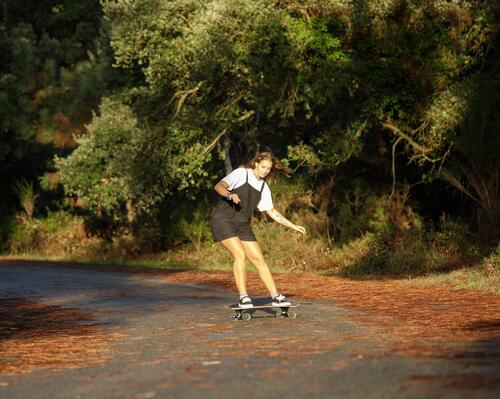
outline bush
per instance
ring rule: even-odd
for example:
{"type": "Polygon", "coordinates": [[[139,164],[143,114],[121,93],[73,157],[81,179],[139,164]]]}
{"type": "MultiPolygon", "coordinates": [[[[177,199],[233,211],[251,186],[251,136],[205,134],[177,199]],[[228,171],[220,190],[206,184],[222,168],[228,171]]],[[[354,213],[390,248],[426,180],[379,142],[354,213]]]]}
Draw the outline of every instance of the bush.
{"type": "MultiPolygon", "coordinates": [[[[439,271],[447,271],[472,264],[480,259],[480,252],[477,242],[477,238],[468,233],[467,225],[458,219],[443,219],[438,229],[418,229],[398,230],[394,229],[378,234],[369,233],[362,238],[364,251],[358,251],[358,257],[344,263],[335,272],[345,276],[354,277],[360,277],[374,275],[419,275],[439,271]]],[[[341,253],[352,248],[353,241],[350,244],[335,252],[336,257],[343,254],[341,253]]]]}
{"type": "Polygon", "coordinates": [[[32,219],[30,223],[20,221],[12,224],[12,229],[7,242],[7,249],[12,254],[35,254],[45,256],[84,256],[87,250],[98,241],[96,238],[88,237],[86,232],[84,220],[80,217],[77,217],[63,211],[51,212],[44,218],[32,219]]]}
{"type": "Polygon", "coordinates": [[[494,274],[499,274],[500,272],[500,242],[499,240],[498,244],[494,250],[489,256],[484,259],[483,263],[483,267],[487,274],[488,273],[494,274]]]}
{"type": "Polygon", "coordinates": [[[1,252],[8,251],[8,242],[14,231],[16,224],[13,220],[12,218],[5,217],[1,217],[3,218],[0,218],[0,250],[1,252]]]}

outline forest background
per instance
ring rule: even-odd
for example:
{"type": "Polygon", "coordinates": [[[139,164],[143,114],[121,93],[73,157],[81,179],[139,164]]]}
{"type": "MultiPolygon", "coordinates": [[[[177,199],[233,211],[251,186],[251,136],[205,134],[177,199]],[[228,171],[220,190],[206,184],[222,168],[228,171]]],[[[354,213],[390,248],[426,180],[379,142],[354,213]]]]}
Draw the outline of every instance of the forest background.
{"type": "Polygon", "coordinates": [[[258,214],[253,224],[265,253],[273,268],[328,273],[359,278],[387,276],[426,276],[429,280],[500,291],[500,57],[499,38],[500,3],[492,0],[307,0],[303,1],[169,0],[2,0],[0,10],[0,243],[3,254],[64,259],[129,261],[165,267],[230,268],[228,256],[211,239],[207,222],[216,199],[212,186],[224,175],[262,150],[270,150],[293,170],[291,178],[277,177],[270,182],[276,208],[309,231],[306,239],[258,214]]]}

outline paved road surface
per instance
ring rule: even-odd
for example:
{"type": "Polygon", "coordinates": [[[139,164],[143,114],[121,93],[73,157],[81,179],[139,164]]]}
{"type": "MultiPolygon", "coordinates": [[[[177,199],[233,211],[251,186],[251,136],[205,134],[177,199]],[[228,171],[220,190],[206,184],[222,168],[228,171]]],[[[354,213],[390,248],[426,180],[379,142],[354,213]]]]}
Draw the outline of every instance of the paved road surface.
{"type": "Polygon", "coordinates": [[[161,275],[80,268],[18,264],[2,262],[0,266],[0,301],[3,311],[0,320],[0,392],[0,398],[122,398],[273,398],[499,398],[500,393],[498,357],[486,355],[499,352],[499,341],[489,341],[476,348],[454,348],[459,351],[484,351],[486,362],[470,363],[456,356],[452,359],[432,359],[424,357],[404,357],[390,352],[391,336],[385,329],[361,325],[352,318],[353,310],[325,302],[298,307],[298,319],[279,319],[263,312],[250,321],[234,321],[227,306],[235,296],[209,287],[173,283],[161,275]]]}

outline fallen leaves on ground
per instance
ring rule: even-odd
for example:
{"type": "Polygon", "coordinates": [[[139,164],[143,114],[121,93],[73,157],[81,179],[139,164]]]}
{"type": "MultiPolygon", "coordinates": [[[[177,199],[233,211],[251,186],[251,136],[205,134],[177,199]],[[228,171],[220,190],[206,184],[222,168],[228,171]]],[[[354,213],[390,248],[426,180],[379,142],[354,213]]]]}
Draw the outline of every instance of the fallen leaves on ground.
{"type": "Polygon", "coordinates": [[[1,375],[8,375],[26,373],[41,367],[53,369],[64,368],[75,368],[103,363],[109,358],[110,352],[108,342],[123,336],[119,332],[104,333],[91,313],[80,310],[45,304],[36,301],[23,298],[3,298],[0,302],[0,352],[2,356],[0,360],[1,375]]]}
{"type": "MultiPolygon", "coordinates": [[[[277,286],[292,300],[297,297],[314,302],[331,301],[339,305],[359,310],[350,317],[359,322],[379,327],[381,331],[392,333],[395,345],[389,351],[420,356],[446,357],[452,354],[442,352],[442,343],[471,343],[500,338],[500,296],[479,291],[453,289],[444,285],[428,286],[413,286],[396,279],[376,280],[353,280],[330,276],[315,275],[304,273],[281,273],[274,276],[277,286]]],[[[235,291],[232,273],[213,271],[183,271],[170,274],[165,277],[171,281],[197,283],[235,291]]],[[[266,295],[266,291],[257,273],[248,273],[247,284],[249,291],[255,295],[266,295]]]]}

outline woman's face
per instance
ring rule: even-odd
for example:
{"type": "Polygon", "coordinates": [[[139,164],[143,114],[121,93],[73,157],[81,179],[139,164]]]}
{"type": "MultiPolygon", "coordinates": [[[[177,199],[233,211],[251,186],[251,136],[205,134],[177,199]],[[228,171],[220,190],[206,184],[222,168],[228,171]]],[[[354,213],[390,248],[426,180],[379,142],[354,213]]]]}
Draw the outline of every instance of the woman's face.
{"type": "Polygon", "coordinates": [[[255,174],[258,178],[264,178],[268,175],[272,168],[273,164],[271,161],[265,160],[263,160],[255,164],[254,170],[255,174]]]}

